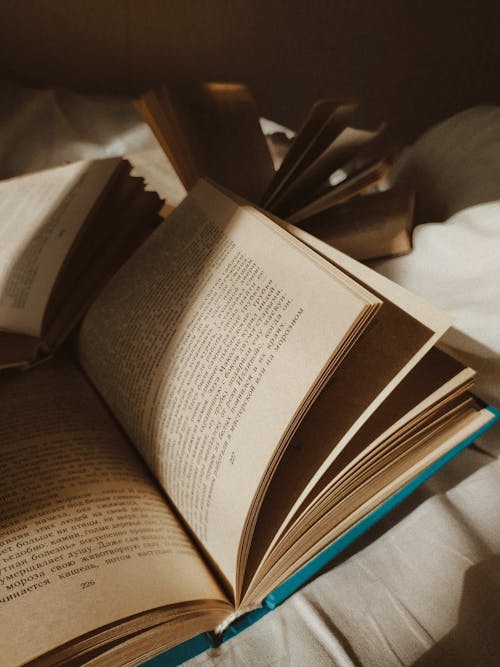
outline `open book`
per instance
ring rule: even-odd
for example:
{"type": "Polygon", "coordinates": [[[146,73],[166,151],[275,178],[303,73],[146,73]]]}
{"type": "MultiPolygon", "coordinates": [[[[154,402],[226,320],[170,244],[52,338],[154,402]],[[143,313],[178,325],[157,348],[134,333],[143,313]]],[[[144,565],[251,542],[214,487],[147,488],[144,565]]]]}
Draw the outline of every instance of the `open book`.
{"type": "Polygon", "coordinates": [[[207,83],[181,90],[162,87],[145,93],[135,104],[150,126],[184,186],[189,190],[200,177],[207,177],[286,220],[305,228],[326,242],[358,259],[364,260],[410,252],[413,223],[413,191],[378,192],[378,185],[385,177],[398,152],[385,123],[374,129],[360,128],[357,119],[358,104],[325,99],[313,105],[275,172],[262,130],[256,104],[249,89],[241,84],[207,83]]]}
{"type": "Polygon", "coordinates": [[[29,365],[52,354],[74,327],[106,280],[160,221],[158,214],[162,202],[155,193],[144,191],[142,179],[130,176],[129,162],[116,158],[105,160],[75,163],[6,180],[0,182],[0,367],[29,365]]]}
{"type": "Polygon", "coordinates": [[[0,379],[0,395],[3,417],[0,428],[0,592],[2,665],[135,664],[205,631],[221,631],[239,616],[259,607],[266,596],[297,573],[326,547],[491,420],[492,414],[470,392],[474,372],[434,347],[449,323],[449,317],[297,228],[280,226],[259,210],[229,196],[203,180],[112,277],[83,318],[76,346],[77,362],[61,355],[25,374],[7,369],[0,379]]]}

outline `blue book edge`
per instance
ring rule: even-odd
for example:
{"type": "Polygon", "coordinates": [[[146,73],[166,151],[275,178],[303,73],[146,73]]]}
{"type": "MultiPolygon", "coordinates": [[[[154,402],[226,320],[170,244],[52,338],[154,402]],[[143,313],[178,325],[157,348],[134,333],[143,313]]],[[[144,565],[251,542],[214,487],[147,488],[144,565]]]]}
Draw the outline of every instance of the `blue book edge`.
{"type": "MultiPolygon", "coordinates": [[[[491,419],[484,425],[428,467],[417,476],[344,533],[264,599],[261,607],[252,611],[237,619],[227,628],[217,644],[227,641],[255,623],[279,605],[307,583],[337,556],[405,499],[420,486],[491,427],[500,417],[500,410],[490,406],[485,407],[491,414],[491,419]]],[[[216,645],[211,633],[205,632],[183,643],[144,663],[142,667],[174,667],[216,645]]]]}

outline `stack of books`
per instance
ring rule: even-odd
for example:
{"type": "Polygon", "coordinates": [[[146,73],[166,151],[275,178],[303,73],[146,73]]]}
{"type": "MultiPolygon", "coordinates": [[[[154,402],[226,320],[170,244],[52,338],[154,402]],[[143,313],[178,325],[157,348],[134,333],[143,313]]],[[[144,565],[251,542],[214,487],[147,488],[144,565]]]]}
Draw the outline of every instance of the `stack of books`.
{"type": "MultiPolygon", "coordinates": [[[[0,429],[0,635],[3,665],[136,664],[168,651],[157,664],[175,664],[254,623],[311,578],[340,551],[490,425],[498,414],[471,393],[475,372],[438,349],[437,342],[451,322],[448,316],[301,228],[283,221],[208,180],[198,180],[182,204],[160,222],[161,200],[130,173],[128,164],[120,159],[70,165],[0,183],[0,342],[2,419],[0,429]]],[[[284,178],[267,190],[267,201],[285,208],[284,178]]],[[[378,139],[349,131],[345,136],[367,149],[378,139]]],[[[330,128],[339,112],[314,111],[330,128]]],[[[257,173],[251,187],[264,184],[257,173]]]]}

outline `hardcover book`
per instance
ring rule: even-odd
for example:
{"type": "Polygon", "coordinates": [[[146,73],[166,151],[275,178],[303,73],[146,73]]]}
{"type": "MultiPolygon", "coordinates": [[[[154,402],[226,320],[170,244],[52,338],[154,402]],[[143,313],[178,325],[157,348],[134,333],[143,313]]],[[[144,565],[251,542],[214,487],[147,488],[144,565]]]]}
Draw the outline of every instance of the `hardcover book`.
{"type": "Polygon", "coordinates": [[[474,372],[438,349],[436,343],[451,321],[447,315],[300,229],[278,221],[203,179],[118,269],[94,299],[68,349],[25,373],[7,368],[0,378],[1,421],[0,426],[0,634],[3,665],[134,665],[177,647],[165,660],[179,661],[208,645],[208,631],[222,641],[264,614],[310,577],[342,547],[495,418],[471,392],[474,372]]]}

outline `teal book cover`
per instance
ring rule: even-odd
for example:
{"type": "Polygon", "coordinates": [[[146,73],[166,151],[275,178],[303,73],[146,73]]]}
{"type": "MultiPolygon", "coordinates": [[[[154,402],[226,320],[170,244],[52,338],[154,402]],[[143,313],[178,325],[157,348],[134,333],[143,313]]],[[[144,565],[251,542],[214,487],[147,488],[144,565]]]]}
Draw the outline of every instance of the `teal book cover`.
{"type": "Polygon", "coordinates": [[[238,618],[218,637],[209,633],[204,633],[185,642],[144,663],[141,667],[174,667],[212,647],[219,645],[229,640],[260,620],[315,577],[327,566],[333,563],[334,559],[355,541],[403,501],[414,491],[490,428],[500,417],[500,410],[488,405],[491,416],[491,420],[433,463],[407,484],[387,499],[328,546],[285,582],[279,586],[263,600],[262,606],[238,618]]]}

